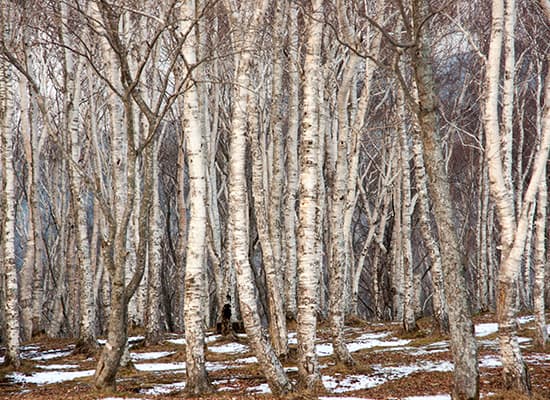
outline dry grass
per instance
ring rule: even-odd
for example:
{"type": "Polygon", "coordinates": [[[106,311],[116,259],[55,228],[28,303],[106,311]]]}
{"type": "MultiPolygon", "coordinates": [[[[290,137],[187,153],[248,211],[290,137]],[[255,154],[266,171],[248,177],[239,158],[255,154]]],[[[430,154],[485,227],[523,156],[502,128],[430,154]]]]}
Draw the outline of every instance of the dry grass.
{"type": "MultiPolygon", "coordinates": [[[[70,400],[91,400],[109,396],[139,398],[149,398],[153,396],[141,394],[141,390],[185,380],[185,373],[163,372],[144,372],[133,369],[125,369],[119,373],[116,393],[99,392],[93,386],[92,377],[45,386],[14,384],[3,378],[10,370],[0,367],[0,399],[43,400],[57,399],[70,400]]],[[[383,351],[379,348],[371,348],[352,353],[357,365],[350,367],[336,363],[333,356],[323,357],[320,362],[329,366],[322,370],[323,375],[341,376],[360,375],[374,375],[373,365],[389,367],[415,364],[421,361],[438,361],[450,360],[451,356],[448,351],[426,354],[420,356],[397,350],[383,351]]],[[[400,398],[408,396],[450,393],[453,383],[452,374],[445,372],[417,372],[402,378],[390,381],[370,389],[347,392],[341,395],[377,399],[400,398]]],[[[266,382],[258,364],[233,365],[234,367],[209,373],[211,381],[235,379],[231,382],[223,384],[217,388],[230,386],[232,390],[228,392],[221,391],[201,398],[206,400],[215,399],[229,400],[250,399],[275,399],[275,396],[250,393],[247,389],[266,382]]],[[[517,393],[502,391],[502,368],[482,368],[480,386],[482,394],[495,393],[485,398],[495,400],[528,400],[517,393]]],[[[529,365],[529,372],[531,376],[534,395],[530,400],[550,400],[550,362],[529,365]]],[[[448,339],[433,330],[433,321],[429,319],[419,320],[419,331],[412,334],[399,334],[401,338],[411,339],[409,346],[420,347],[448,339]]],[[[140,343],[132,348],[133,352],[172,351],[177,353],[159,359],[146,362],[185,362],[185,346],[163,342],[154,346],[146,346],[140,343]]],[[[95,360],[86,359],[83,354],[73,354],[67,357],[39,362],[23,360],[22,373],[29,374],[38,371],[37,364],[78,363],[81,369],[94,369],[95,360]]],[[[345,337],[350,341],[365,333],[388,331],[395,335],[400,327],[395,324],[371,324],[357,320],[351,320],[345,337]]],[[[40,346],[41,350],[65,349],[75,342],[68,339],[56,340],[42,336],[34,339],[31,344],[40,346]]],[[[207,352],[206,357],[209,362],[226,361],[230,366],[233,360],[253,355],[249,353],[231,354],[207,352]]],[[[285,400],[315,399],[316,393],[293,391],[285,400]]],[[[290,346],[291,353],[284,363],[285,367],[295,366],[297,359],[296,346],[290,346]]],[[[155,400],[189,398],[180,391],[168,395],[154,396],[155,400]]],[[[535,349],[530,341],[523,352],[527,355],[539,352],[549,353],[550,349],[535,349]]],[[[526,337],[533,337],[532,322],[521,328],[520,335],[526,337]]],[[[480,356],[497,356],[495,349],[480,346],[480,356]]],[[[494,322],[494,316],[483,314],[476,317],[476,322],[494,322]]],[[[328,340],[329,334],[326,325],[321,325],[318,337],[328,340]]],[[[214,345],[221,345],[235,340],[219,339],[214,345]]],[[[296,380],[297,374],[292,371],[288,377],[296,380]]]]}

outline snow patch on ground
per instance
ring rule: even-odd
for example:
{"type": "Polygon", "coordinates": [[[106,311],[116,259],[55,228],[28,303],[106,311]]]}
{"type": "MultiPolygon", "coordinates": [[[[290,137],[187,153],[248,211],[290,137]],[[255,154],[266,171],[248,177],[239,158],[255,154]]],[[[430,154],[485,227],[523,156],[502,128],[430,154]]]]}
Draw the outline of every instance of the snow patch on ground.
{"type": "Polygon", "coordinates": [[[498,330],[498,324],[496,323],[483,323],[481,324],[476,324],[475,327],[475,336],[480,337],[482,337],[490,335],[497,332],[498,330]]]}
{"type": "Polygon", "coordinates": [[[406,366],[390,367],[373,366],[375,373],[371,375],[350,375],[344,376],[340,375],[330,376],[322,376],[323,383],[326,389],[336,393],[341,393],[372,388],[381,385],[388,381],[393,380],[400,379],[418,371],[432,372],[437,371],[446,372],[451,371],[455,368],[452,363],[448,361],[442,361],[440,362],[422,362],[418,364],[410,365],[406,366]]]}
{"type": "Polygon", "coordinates": [[[177,382],[169,384],[165,384],[154,386],[153,388],[140,390],[140,393],[147,395],[155,395],[153,396],[170,394],[170,393],[181,390],[185,387],[185,382],[184,381],[180,382],[177,382]]]}
{"type": "Polygon", "coordinates": [[[288,344],[291,345],[296,345],[297,343],[297,333],[295,332],[289,332],[288,335],[288,344]]]}
{"type": "Polygon", "coordinates": [[[135,353],[131,353],[131,357],[132,361],[145,360],[152,360],[157,359],[168,356],[176,353],[174,352],[164,351],[161,351],[157,352],[153,352],[135,353]]]}
{"type": "Polygon", "coordinates": [[[535,364],[545,364],[550,361],[550,354],[544,353],[537,353],[535,354],[530,354],[526,356],[525,355],[525,360],[530,363],[535,364]]]}
{"type": "Polygon", "coordinates": [[[247,392],[251,392],[255,394],[269,394],[272,392],[271,391],[268,384],[266,383],[264,383],[257,386],[247,388],[247,392]]]}
{"type": "Polygon", "coordinates": [[[380,385],[390,380],[383,376],[350,375],[345,376],[337,375],[335,376],[322,376],[323,383],[326,389],[336,393],[341,393],[358,390],[372,388],[380,385]]]}
{"type": "Polygon", "coordinates": [[[228,343],[223,345],[215,346],[210,346],[209,345],[208,350],[215,353],[241,354],[247,352],[251,349],[246,345],[240,344],[241,343],[231,342],[233,343],[228,343]]]}
{"type": "Polygon", "coordinates": [[[135,368],[140,371],[156,372],[169,371],[185,371],[185,362],[174,362],[170,363],[136,363],[135,368]]]}
{"type": "Polygon", "coordinates": [[[26,355],[23,355],[22,358],[27,358],[33,361],[43,361],[48,360],[65,357],[71,354],[73,352],[70,350],[64,350],[60,349],[58,350],[54,350],[43,352],[33,351],[26,355]]]}
{"type": "MultiPolygon", "coordinates": [[[[380,340],[376,338],[365,338],[368,334],[362,336],[356,340],[348,342],[346,346],[350,352],[355,352],[360,350],[372,348],[377,347],[398,347],[403,346],[409,344],[412,340],[406,339],[380,340]]],[[[316,344],[316,352],[318,356],[329,356],[333,354],[333,347],[331,343],[316,344]]]]}
{"type": "Polygon", "coordinates": [[[175,339],[170,339],[166,340],[167,342],[178,345],[186,345],[186,339],[184,338],[179,338],[175,339]]]}
{"type": "Polygon", "coordinates": [[[520,317],[517,319],[520,324],[524,324],[532,322],[535,320],[535,317],[531,315],[532,316],[524,316],[520,317]]]}
{"type": "Polygon", "coordinates": [[[332,397],[323,396],[319,397],[319,400],[373,400],[368,398],[352,397],[332,397]]]}
{"type": "Polygon", "coordinates": [[[237,390],[237,388],[230,386],[220,386],[222,385],[226,385],[231,384],[238,381],[234,378],[230,378],[232,379],[226,379],[216,380],[212,382],[213,385],[218,386],[217,389],[219,391],[230,391],[237,390]]]}
{"type": "Polygon", "coordinates": [[[205,340],[206,343],[211,343],[216,341],[222,338],[222,335],[214,334],[216,335],[211,335],[206,337],[205,340]]]}
{"type": "MultiPolygon", "coordinates": [[[[170,363],[138,363],[134,364],[135,368],[140,371],[151,372],[166,372],[170,371],[175,373],[184,372],[186,368],[186,362],[172,362],[170,363]]],[[[219,362],[206,362],[206,369],[211,372],[226,369],[235,366],[229,366],[225,363],[219,362]]]]}
{"type": "Polygon", "coordinates": [[[407,397],[401,400],[451,400],[451,396],[447,394],[441,394],[437,395],[419,396],[417,396],[407,397]]]}
{"type": "Polygon", "coordinates": [[[104,398],[98,400],[144,400],[141,398],[130,398],[112,397],[107,397],[109,398],[104,398]]]}
{"type": "Polygon", "coordinates": [[[448,361],[440,361],[436,362],[426,361],[422,361],[417,364],[397,366],[384,367],[378,366],[372,366],[375,370],[382,374],[386,374],[392,379],[396,379],[404,377],[409,375],[415,372],[450,372],[454,370],[454,366],[452,362],[448,361]]]}
{"type": "Polygon", "coordinates": [[[248,364],[257,363],[258,361],[256,357],[254,356],[250,356],[252,357],[241,358],[234,361],[234,363],[239,364],[248,364]]]}
{"type": "Polygon", "coordinates": [[[37,367],[46,370],[55,370],[72,369],[80,367],[78,365],[70,364],[51,364],[49,365],[37,365],[37,367]]]}
{"type": "Polygon", "coordinates": [[[496,356],[483,356],[479,361],[479,367],[482,368],[494,368],[501,367],[502,365],[500,358],[496,356]]]}
{"type": "MultiPolygon", "coordinates": [[[[131,345],[136,343],[137,342],[142,341],[146,338],[143,336],[140,335],[136,336],[132,336],[128,337],[128,343],[131,345]]],[[[107,341],[108,340],[102,339],[97,339],[97,343],[101,345],[105,345],[107,341]]]]}
{"type": "Polygon", "coordinates": [[[20,349],[22,351],[29,351],[34,350],[38,350],[41,348],[37,345],[31,344],[32,345],[21,346],[20,349]]]}
{"type": "Polygon", "coordinates": [[[88,377],[94,374],[95,370],[86,370],[84,371],[58,371],[38,372],[31,375],[25,375],[21,373],[15,372],[7,375],[8,378],[12,379],[14,383],[30,383],[39,385],[57,383],[67,381],[83,377],[88,377]]]}

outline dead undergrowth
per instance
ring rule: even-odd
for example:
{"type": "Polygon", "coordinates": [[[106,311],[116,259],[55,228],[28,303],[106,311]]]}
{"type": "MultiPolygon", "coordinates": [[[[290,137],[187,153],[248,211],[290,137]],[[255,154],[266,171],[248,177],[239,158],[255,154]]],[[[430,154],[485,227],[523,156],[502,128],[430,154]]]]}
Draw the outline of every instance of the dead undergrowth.
{"type": "MultiPolygon", "coordinates": [[[[376,378],[384,369],[428,363],[443,363],[451,360],[451,353],[444,343],[449,339],[430,329],[432,321],[424,320],[419,324],[419,331],[412,335],[402,333],[398,324],[370,324],[363,321],[352,320],[345,335],[349,343],[367,333],[376,334],[387,332],[389,338],[410,340],[407,345],[394,348],[381,346],[362,349],[352,353],[357,365],[349,367],[336,363],[333,355],[320,357],[321,373],[337,382],[346,379],[350,385],[366,376],[376,378]]],[[[133,368],[121,370],[118,376],[116,393],[103,393],[94,388],[92,376],[51,384],[14,383],[8,376],[11,371],[0,367],[0,399],[45,400],[55,399],[72,400],[80,399],[87,400],[110,397],[140,399],[179,399],[188,398],[181,388],[174,386],[169,393],[152,395],[147,391],[185,381],[185,371],[144,371],[133,368]]],[[[237,361],[254,356],[248,350],[230,354],[208,351],[206,357],[209,363],[228,365],[208,372],[210,379],[217,392],[200,398],[205,399],[275,399],[271,394],[256,393],[250,390],[266,384],[262,372],[257,363],[241,363],[237,361]]],[[[327,390],[326,396],[351,397],[370,399],[398,399],[410,396],[450,393],[453,381],[451,371],[415,371],[369,388],[351,390],[341,393],[331,393],[327,390]]],[[[75,342],[69,339],[56,340],[41,336],[26,344],[27,353],[34,356],[45,352],[72,351],[67,356],[49,359],[25,359],[19,372],[28,376],[60,363],[77,365],[79,370],[93,370],[98,354],[84,354],[72,352],[75,342]]],[[[534,395],[531,400],[550,399],[550,364],[549,349],[535,348],[532,340],[522,344],[532,382],[534,395]]],[[[499,400],[527,400],[516,393],[503,391],[502,385],[502,367],[481,367],[480,389],[486,399],[499,400]]],[[[185,346],[164,341],[156,346],[146,346],[139,339],[131,349],[134,354],[153,352],[165,352],[170,354],[147,362],[156,363],[180,363],[185,361],[185,346]]],[[[292,354],[284,362],[290,378],[296,380],[296,346],[291,344],[292,354]]],[[[480,345],[479,358],[498,358],[496,346],[480,345]]],[[[520,326],[520,336],[532,339],[534,332],[531,322],[520,326]]],[[[314,394],[295,391],[286,398],[293,400],[316,398],[314,394]]],[[[216,336],[208,346],[223,346],[237,341],[216,336]]],[[[494,322],[493,315],[480,315],[475,318],[476,322],[494,322]]],[[[322,326],[319,337],[325,344],[329,337],[326,327],[322,326]]],[[[488,335],[482,339],[486,342],[494,341],[494,335],[488,335]]],[[[238,343],[245,344],[247,340],[239,338],[238,343]]],[[[168,334],[167,338],[183,337],[168,334]]]]}

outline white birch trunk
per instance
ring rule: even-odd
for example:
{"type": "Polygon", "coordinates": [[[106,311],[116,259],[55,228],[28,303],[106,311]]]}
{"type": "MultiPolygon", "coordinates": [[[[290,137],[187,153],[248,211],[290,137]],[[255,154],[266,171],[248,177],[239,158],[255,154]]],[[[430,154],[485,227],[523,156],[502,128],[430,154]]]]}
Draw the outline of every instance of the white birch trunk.
{"type": "MultiPolygon", "coordinates": [[[[503,0],[492,0],[492,24],[490,44],[486,67],[484,124],[487,140],[486,149],[491,193],[494,199],[501,227],[501,249],[502,249],[497,298],[497,316],[499,324],[499,338],[502,363],[504,384],[507,389],[515,389],[524,393],[530,393],[531,388],[529,376],[517,341],[515,316],[514,285],[518,277],[528,229],[528,217],[535,194],[529,199],[526,192],[522,208],[517,219],[514,211],[513,190],[507,186],[506,167],[501,158],[501,152],[505,151],[501,146],[501,134],[499,124],[498,101],[499,91],[500,65],[502,49],[504,15],[505,11],[503,0]]],[[[534,172],[530,184],[538,185],[540,170],[534,172]]],[[[539,154],[548,158],[548,149],[542,145],[539,154]]],[[[515,13],[514,9],[510,10],[511,3],[508,3],[507,13],[515,13]]],[[[537,161],[542,161],[539,156],[537,161]]]]}
{"type": "Polygon", "coordinates": [[[2,240],[3,254],[2,264],[5,278],[3,290],[5,294],[6,344],[5,365],[18,369],[21,365],[20,356],[20,331],[18,293],[18,279],[15,258],[15,239],[16,219],[15,206],[16,202],[15,195],[15,176],[13,151],[14,153],[14,135],[15,131],[11,126],[11,121],[13,109],[13,94],[12,81],[13,77],[9,65],[0,59],[0,137],[2,144],[2,168],[5,180],[2,192],[4,212],[4,224],[2,240]]]}
{"type": "Polygon", "coordinates": [[[158,148],[161,138],[159,138],[150,145],[146,150],[147,156],[151,157],[152,192],[151,201],[151,210],[149,222],[148,267],[148,272],[149,280],[148,284],[149,294],[149,300],[147,306],[147,314],[146,339],[146,343],[157,344],[161,339],[162,332],[161,319],[161,279],[162,257],[162,250],[163,228],[159,192],[160,188],[159,183],[159,177],[160,173],[159,169],[158,148]]]}
{"type": "MultiPolygon", "coordinates": [[[[76,221],[76,246],[79,274],[81,286],[79,304],[80,302],[80,330],[78,346],[79,350],[86,353],[93,352],[97,346],[95,330],[95,308],[93,292],[92,272],[87,219],[88,193],[82,182],[81,174],[85,166],[85,157],[83,153],[82,140],[79,136],[81,122],[79,106],[82,98],[81,87],[81,80],[82,62],[67,49],[64,54],[65,58],[66,75],[65,79],[66,103],[65,107],[67,132],[69,136],[69,147],[72,160],[69,164],[69,171],[71,195],[76,221]]],[[[67,25],[62,23],[62,40],[69,48],[67,25]]],[[[66,4],[62,3],[60,7],[62,19],[68,20],[69,16],[66,4]]]]}
{"type": "MultiPolygon", "coordinates": [[[[533,292],[533,298],[536,332],[535,339],[535,343],[543,349],[548,341],[548,336],[547,323],[545,313],[546,307],[545,296],[545,292],[547,285],[547,261],[548,253],[547,249],[546,232],[548,221],[548,212],[547,208],[548,202],[547,168],[544,168],[538,190],[536,221],[535,232],[535,250],[534,268],[535,272],[533,292]]],[[[539,76],[539,89],[537,95],[537,130],[542,135],[544,129],[550,129],[550,78],[547,73],[544,84],[541,84],[542,77],[542,73],[539,76]],[[542,90],[544,94],[544,109],[541,104],[541,94],[542,90]]],[[[548,21],[550,19],[550,1],[542,0],[546,3],[545,13],[548,21]]],[[[542,72],[542,67],[538,70],[542,72]]],[[[546,60],[550,59],[549,55],[546,60]]]]}
{"type": "Polygon", "coordinates": [[[308,390],[316,390],[322,388],[321,379],[315,346],[317,321],[319,277],[321,261],[319,257],[320,238],[317,225],[320,219],[319,196],[319,137],[325,133],[319,131],[319,83],[322,79],[321,66],[321,53],[323,30],[323,2],[319,0],[313,0],[311,14],[306,16],[306,45],[304,71],[304,89],[302,131],[300,143],[299,219],[297,241],[297,267],[298,281],[297,288],[298,294],[297,333],[299,357],[298,364],[298,382],[301,387],[308,390]]]}
{"type": "Polygon", "coordinates": [[[269,236],[272,248],[274,272],[268,281],[268,285],[273,286],[276,293],[275,297],[269,297],[269,301],[273,300],[274,305],[277,309],[275,313],[271,312],[271,325],[276,325],[276,329],[272,334],[272,340],[276,351],[280,356],[288,353],[286,321],[284,309],[284,296],[282,256],[282,197],[284,174],[283,119],[282,108],[283,86],[283,55],[284,38],[286,27],[286,14],[287,0],[276,0],[275,6],[273,41],[272,77],[270,115],[270,130],[272,161],[271,166],[271,172],[269,176],[268,207],[269,236]]]}
{"type": "MultiPolygon", "coordinates": [[[[268,220],[267,201],[265,194],[266,190],[263,178],[265,165],[262,156],[265,151],[265,147],[258,139],[258,127],[257,118],[252,117],[257,113],[256,108],[250,108],[248,113],[249,117],[250,145],[250,150],[252,158],[252,189],[254,208],[254,212],[259,240],[261,245],[263,265],[266,277],[268,303],[269,323],[269,334],[275,351],[278,357],[287,355],[288,349],[286,323],[282,295],[282,284],[280,274],[277,267],[273,248],[269,230],[270,225],[268,220]]],[[[250,106],[256,103],[249,101],[250,106]]]]}
{"type": "Polygon", "coordinates": [[[330,254],[328,269],[329,279],[329,317],[333,346],[337,361],[352,366],[354,362],[345,344],[343,332],[344,328],[345,308],[345,296],[343,296],[345,285],[345,272],[349,267],[350,257],[347,246],[344,220],[344,216],[348,190],[347,184],[350,172],[348,147],[350,139],[350,131],[348,111],[348,105],[351,87],[355,82],[356,71],[359,64],[359,58],[353,53],[346,64],[339,90],[337,99],[338,121],[336,163],[332,185],[329,216],[330,254]]]}
{"type": "Polygon", "coordinates": [[[20,294],[21,322],[22,340],[29,340],[32,338],[33,328],[33,311],[32,306],[34,273],[37,254],[35,223],[36,218],[35,213],[40,211],[34,208],[34,173],[32,138],[32,124],[31,120],[32,116],[30,108],[29,94],[26,81],[22,79],[19,82],[19,90],[21,121],[21,128],[28,171],[26,185],[28,208],[27,236],[23,266],[20,272],[20,294]]]}
{"type": "Polygon", "coordinates": [[[415,315],[415,290],[413,274],[413,263],[411,241],[411,198],[410,175],[410,159],[409,144],[407,132],[406,114],[404,93],[401,87],[399,90],[397,106],[400,120],[399,128],[399,136],[401,180],[401,196],[402,200],[401,209],[401,258],[403,265],[404,289],[404,298],[403,327],[406,332],[411,332],[417,330],[415,315]]]}
{"type": "Polygon", "coordinates": [[[538,190],[537,208],[535,234],[535,258],[534,263],[535,273],[533,293],[533,297],[536,331],[535,344],[543,349],[548,341],[548,334],[545,315],[545,297],[547,253],[546,248],[547,209],[548,195],[548,191],[546,177],[546,171],[544,171],[538,190]]]}
{"type": "Polygon", "coordinates": [[[418,195],[419,211],[419,221],[422,238],[427,249],[431,267],[431,271],[433,290],[433,296],[432,298],[435,318],[441,331],[447,333],[449,332],[449,325],[446,307],[446,299],[445,297],[441,255],[439,246],[434,237],[431,226],[430,208],[427,184],[427,180],[423,155],[422,141],[419,132],[414,132],[412,149],[414,157],[414,167],[416,190],[418,195]]]}
{"type": "MultiPolygon", "coordinates": [[[[206,372],[204,351],[205,345],[203,319],[206,305],[203,300],[206,287],[206,243],[207,209],[206,163],[207,151],[202,123],[198,89],[196,84],[191,81],[184,94],[184,107],[183,111],[184,121],[183,131],[186,139],[186,153],[189,169],[189,202],[190,208],[189,231],[186,250],[184,315],[186,345],[186,373],[187,377],[186,392],[195,395],[213,391],[206,372]]],[[[197,34],[192,25],[196,17],[196,7],[194,1],[189,1],[181,8],[182,28],[184,32],[190,30],[190,34],[185,41],[182,51],[186,64],[190,68],[196,67],[198,46],[197,34]]]]}
{"type": "Polygon", "coordinates": [[[292,2],[289,6],[288,26],[289,32],[289,72],[288,126],[285,151],[286,155],[286,181],[283,216],[284,220],[285,266],[285,305],[287,318],[295,319],[297,310],[296,297],[296,273],[297,269],[296,240],[296,204],[298,188],[298,155],[299,105],[300,77],[299,69],[300,57],[298,49],[299,44],[298,25],[298,9],[292,2]]]}
{"type": "MultiPolygon", "coordinates": [[[[477,346],[474,336],[474,330],[470,315],[470,306],[466,291],[465,266],[461,259],[458,245],[459,241],[455,228],[455,220],[448,177],[445,167],[436,108],[435,84],[430,56],[431,44],[426,32],[419,38],[418,47],[411,54],[419,101],[417,113],[424,147],[425,165],[429,180],[429,188],[434,207],[434,212],[441,246],[442,264],[445,282],[445,292],[447,296],[451,343],[451,349],[455,366],[452,397],[458,399],[479,399],[479,373],[477,359],[477,346]]],[[[428,5],[426,0],[414,0],[413,17],[415,26],[420,27],[426,18],[428,5]]]]}
{"type": "MultiPolygon", "coordinates": [[[[231,215],[232,255],[236,274],[241,313],[251,348],[258,359],[261,368],[273,393],[277,395],[286,395],[291,389],[291,384],[284,371],[281,363],[274,352],[266,333],[263,329],[258,311],[253,272],[248,258],[249,246],[249,226],[246,163],[247,131],[246,127],[249,96],[251,53],[249,48],[242,48],[236,75],[236,85],[230,142],[229,181],[229,199],[228,210],[231,215]]],[[[256,30],[262,20],[268,5],[267,0],[262,0],[257,3],[242,5],[240,9],[244,26],[241,39],[245,46],[252,45],[255,41],[256,30]]],[[[235,15],[237,10],[232,10],[235,15]]]]}

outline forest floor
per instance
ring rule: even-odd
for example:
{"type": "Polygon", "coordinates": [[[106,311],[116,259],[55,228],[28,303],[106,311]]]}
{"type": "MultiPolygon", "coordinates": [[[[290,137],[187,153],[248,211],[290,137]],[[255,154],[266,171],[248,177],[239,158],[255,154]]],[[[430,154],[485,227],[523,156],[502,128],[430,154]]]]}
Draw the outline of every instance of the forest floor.
{"type": "MultiPolygon", "coordinates": [[[[431,321],[419,321],[420,331],[413,335],[402,334],[399,324],[351,321],[346,329],[347,345],[358,364],[351,369],[335,364],[327,327],[321,325],[319,329],[317,350],[326,393],[320,394],[320,400],[396,399],[419,400],[449,400],[452,383],[452,364],[448,338],[432,333],[431,321]]],[[[39,338],[22,346],[23,365],[21,371],[13,372],[0,369],[0,399],[45,400],[49,399],[82,400],[148,399],[152,400],[184,398],[185,374],[185,341],[182,335],[170,334],[157,346],[144,346],[142,336],[132,336],[130,340],[133,367],[120,371],[117,382],[117,392],[108,394],[97,392],[91,382],[97,358],[74,354],[74,340],[39,338]]],[[[272,399],[269,389],[247,344],[245,334],[229,340],[213,333],[207,333],[207,369],[216,393],[202,398],[220,399],[272,399]]],[[[475,330],[479,345],[480,389],[483,398],[498,400],[520,400],[521,396],[501,391],[501,365],[498,354],[497,326],[492,315],[482,315],[475,318],[476,326],[475,330]]],[[[534,334],[533,316],[519,317],[519,340],[530,374],[536,399],[550,399],[550,347],[543,349],[534,348],[532,338],[534,334]]],[[[296,364],[290,360],[283,364],[291,379],[295,379],[297,372],[296,364]]],[[[291,331],[288,338],[293,355],[296,351],[296,335],[291,331]]],[[[0,348],[0,364],[5,350],[0,348]]]]}

